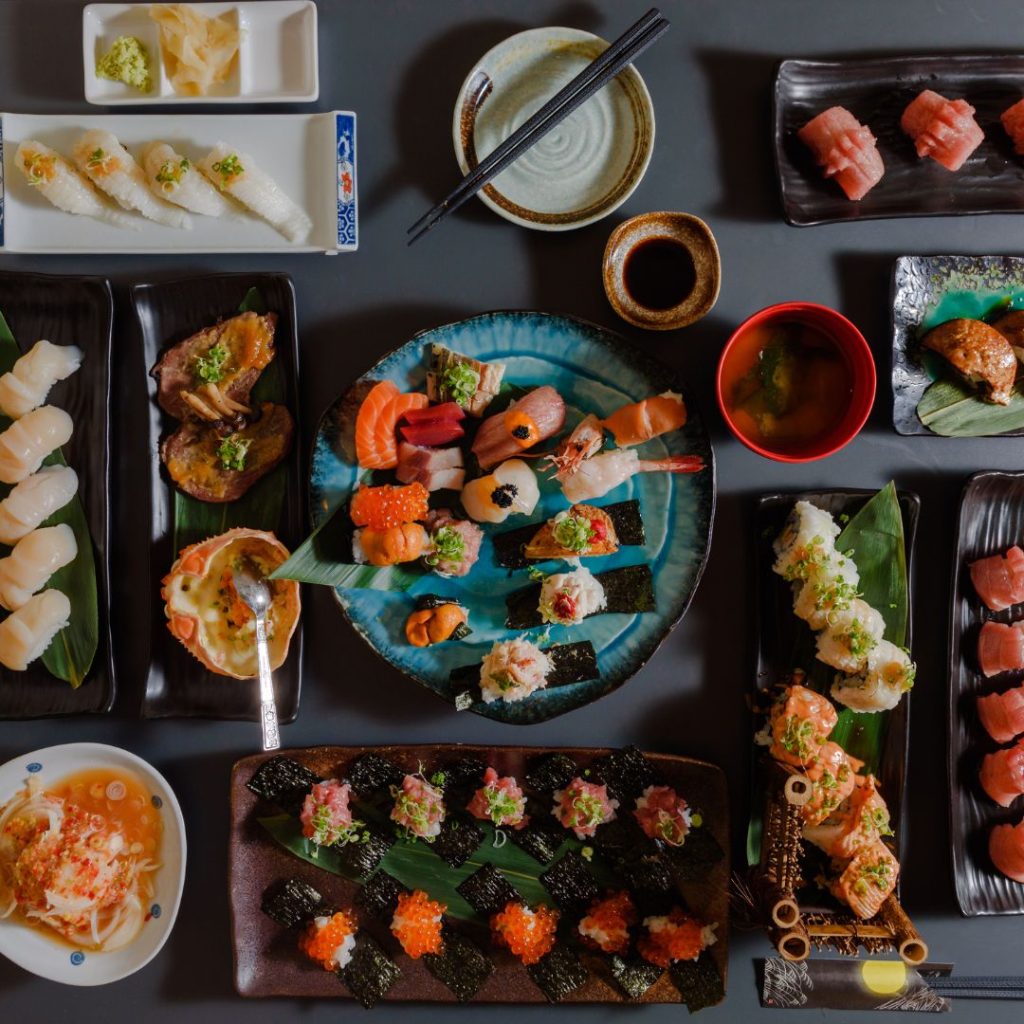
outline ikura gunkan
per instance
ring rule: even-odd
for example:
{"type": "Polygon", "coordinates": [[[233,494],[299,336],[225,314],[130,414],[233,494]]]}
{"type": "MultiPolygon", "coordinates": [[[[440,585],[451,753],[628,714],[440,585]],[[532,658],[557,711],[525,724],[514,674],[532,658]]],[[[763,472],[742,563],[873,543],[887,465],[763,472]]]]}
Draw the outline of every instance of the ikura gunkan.
{"type": "Polygon", "coordinates": [[[155,872],[159,866],[162,825],[160,814],[144,784],[128,771],[100,767],[78,773],[46,788],[33,778],[0,809],[0,918],[13,918],[58,936],[73,946],[105,952],[121,948],[133,941],[146,925],[155,892],[155,872]]]}

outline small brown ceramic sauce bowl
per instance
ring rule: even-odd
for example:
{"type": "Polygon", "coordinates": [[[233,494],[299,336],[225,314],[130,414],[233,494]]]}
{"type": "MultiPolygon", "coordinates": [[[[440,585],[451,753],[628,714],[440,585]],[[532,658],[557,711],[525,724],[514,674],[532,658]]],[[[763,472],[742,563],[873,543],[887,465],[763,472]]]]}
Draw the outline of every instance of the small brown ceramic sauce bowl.
{"type": "Polygon", "coordinates": [[[693,215],[677,212],[650,212],[628,219],[613,231],[607,242],[602,267],[604,289],[610,303],[618,315],[634,326],[650,330],[671,330],[684,327],[702,318],[712,309],[718,297],[721,277],[720,257],[714,236],[704,221],[693,215]]]}

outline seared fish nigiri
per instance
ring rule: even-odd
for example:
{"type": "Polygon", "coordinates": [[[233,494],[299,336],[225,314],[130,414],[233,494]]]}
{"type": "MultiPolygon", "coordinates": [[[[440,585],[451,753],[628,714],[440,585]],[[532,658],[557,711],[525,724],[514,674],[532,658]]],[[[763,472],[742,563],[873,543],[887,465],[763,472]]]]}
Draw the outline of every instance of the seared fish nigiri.
{"type": "Polygon", "coordinates": [[[949,362],[951,366],[969,382],[980,389],[984,398],[995,404],[1009,405],[1019,364],[1009,341],[999,330],[979,320],[959,318],[948,321],[928,331],[922,339],[923,346],[936,352],[949,362]]]}
{"type": "Polygon", "coordinates": [[[147,183],[154,195],[175,205],[201,215],[216,217],[232,212],[232,205],[188,159],[163,142],[155,142],[147,146],[142,153],[142,161],[147,183]]]}
{"type": "Polygon", "coordinates": [[[473,441],[472,450],[482,468],[486,469],[519,454],[560,431],[565,421],[565,403],[556,390],[547,384],[537,388],[510,404],[505,411],[490,416],[482,422],[473,441]]]}

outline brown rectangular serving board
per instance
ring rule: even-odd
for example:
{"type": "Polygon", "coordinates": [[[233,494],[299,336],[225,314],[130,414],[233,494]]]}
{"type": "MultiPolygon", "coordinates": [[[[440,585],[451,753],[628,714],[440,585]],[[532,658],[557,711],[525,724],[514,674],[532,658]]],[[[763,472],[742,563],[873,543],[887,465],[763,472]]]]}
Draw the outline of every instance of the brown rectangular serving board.
{"type": "MultiPolygon", "coordinates": [[[[275,755],[261,754],[242,759],[233,766],[230,790],[229,883],[236,990],[245,997],[276,997],[353,998],[337,977],[307,961],[297,949],[296,938],[261,912],[262,893],[279,880],[295,877],[315,886],[331,904],[350,907],[359,885],[298,858],[274,842],[256,820],[265,804],[245,785],[262,762],[275,755]]],[[[715,765],[681,756],[644,752],[664,781],[703,813],[704,823],[726,854],[699,883],[680,883],[680,892],[692,912],[706,922],[717,922],[718,941],[709,949],[725,985],[727,976],[729,889],[730,882],[727,785],[723,771],[715,765]]],[[[607,748],[539,748],[442,744],[377,747],[314,747],[283,752],[324,777],[340,776],[350,760],[371,751],[391,760],[407,771],[416,772],[421,762],[428,775],[434,765],[464,757],[478,757],[502,774],[522,779],[529,759],[549,753],[562,753],[575,759],[583,770],[596,758],[611,751],[607,748]]],[[[360,914],[360,928],[372,934],[401,968],[402,976],[375,1010],[386,1020],[388,1002],[456,1003],[456,997],[419,962],[406,957],[383,925],[360,914]]],[[[487,945],[485,951],[495,964],[494,972],[472,999],[471,1003],[546,1003],[546,998],[519,962],[508,953],[487,945]]],[[[608,975],[607,980],[592,970],[586,984],[568,996],[563,1003],[631,1003],[608,975]]],[[[681,996],[666,973],[637,1003],[681,1003],[681,996]]]]}

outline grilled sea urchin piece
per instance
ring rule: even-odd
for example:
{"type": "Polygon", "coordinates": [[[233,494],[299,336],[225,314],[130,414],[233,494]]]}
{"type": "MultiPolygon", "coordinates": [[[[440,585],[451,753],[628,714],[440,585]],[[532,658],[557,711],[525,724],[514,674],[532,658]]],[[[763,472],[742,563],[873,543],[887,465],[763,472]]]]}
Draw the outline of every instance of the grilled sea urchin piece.
{"type": "Polygon", "coordinates": [[[590,975],[574,951],[567,946],[559,945],[536,963],[527,966],[528,973],[550,1002],[557,1003],[584,984],[590,975]]]}
{"type": "Polygon", "coordinates": [[[521,895],[499,870],[488,862],[465,879],[456,887],[456,891],[480,914],[487,917],[499,912],[510,902],[516,901],[523,902],[521,895]]]}
{"type": "Polygon", "coordinates": [[[598,884],[582,857],[575,850],[570,850],[555,864],[540,874],[539,879],[562,911],[569,915],[577,914],[585,910],[600,893],[598,884]]]}
{"type": "Polygon", "coordinates": [[[359,1002],[367,1009],[372,1008],[390,989],[401,976],[401,970],[385,953],[373,938],[365,934],[360,934],[356,941],[351,960],[347,966],[339,971],[339,976],[359,1002]]]}
{"type": "Polygon", "coordinates": [[[312,919],[322,907],[323,897],[316,889],[304,882],[294,878],[283,881],[272,887],[265,893],[261,903],[261,910],[277,923],[286,928],[294,928],[312,919]]]}
{"type": "Polygon", "coordinates": [[[441,827],[440,833],[434,838],[430,848],[453,868],[458,868],[468,860],[484,840],[485,834],[483,830],[468,818],[447,817],[441,827]]]}
{"type": "Polygon", "coordinates": [[[471,999],[494,971],[494,964],[473,941],[453,929],[446,926],[443,933],[444,943],[442,951],[437,954],[425,954],[422,959],[426,967],[435,977],[449,988],[460,1002],[466,1002],[471,999]]]}
{"type": "Polygon", "coordinates": [[[306,794],[315,783],[322,781],[321,777],[293,759],[283,755],[278,755],[264,761],[254,773],[246,785],[254,793],[264,799],[275,802],[284,807],[289,808],[297,803],[300,807],[306,794]]]}
{"type": "Polygon", "coordinates": [[[404,774],[394,763],[371,751],[358,756],[349,766],[345,778],[357,793],[365,797],[370,797],[388,790],[391,785],[401,785],[404,774]]]}
{"type": "Polygon", "coordinates": [[[381,868],[376,871],[362,887],[354,899],[359,907],[382,921],[391,922],[400,896],[410,891],[404,884],[381,868]]]}

